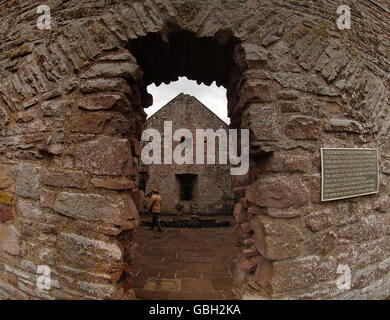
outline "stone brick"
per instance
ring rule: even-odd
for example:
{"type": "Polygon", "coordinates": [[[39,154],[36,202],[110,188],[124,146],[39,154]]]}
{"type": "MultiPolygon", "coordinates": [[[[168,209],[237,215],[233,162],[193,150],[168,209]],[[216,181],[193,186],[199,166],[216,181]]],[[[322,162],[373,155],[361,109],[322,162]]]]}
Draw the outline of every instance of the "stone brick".
{"type": "Polygon", "coordinates": [[[298,102],[284,102],[280,104],[281,112],[284,113],[290,113],[299,112],[300,110],[298,102]]]}
{"type": "Polygon", "coordinates": [[[5,189],[9,187],[10,187],[11,183],[12,171],[11,166],[9,166],[2,164],[0,167],[0,189],[5,189]]]}
{"type": "Polygon", "coordinates": [[[39,220],[42,216],[42,210],[40,206],[39,202],[30,202],[26,200],[22,199],[19,199],[17,205],[20,214],[25,218],[32,220],[39,220]]]}
{"type": "Polygon", "coordinates": [[[37,266],[30,260],[25,259],[20,262],[19,267],[23,270],[31,273],[35,273],[37,270],[37,266]]]}
{"type": "Polygon", "coordinates": [[[48,130],[48,126],[47,125],[44,121],[40,120],[35,120],[27,123],[16,123],[13,127],[8,130],[8,134],[13,135],[29,134],[43,132],[48,130]]]}
{"type": "Polygon", "coordinates": [[[103,134],[108,135],[114,135],[122,137],[127,136],[128,136],[130,132],[131,126],[128,120],[125,116],[120,113],[115,113],[109,118],[107,120],[104,125],[103,132],[103,134]]]}
{"type": "Polygon", "coordinates": [[[33,48],[32,44],[26,43],[24,43],[16,50],[9,54],[11,59],[16,59],[16,58],[25,56],[31,53],[33,48]]]}
{"type": "Polygon", "coordinates": [[[244,54],[244,57],[237,57],[235,58],[241,60],[245,60],[249,65],[249,67],[257,69],[256,68],[256,67],[263,66],[267,64],[267,54],[268,52],[263,48],[253,44],[244,44],[242,47],[242,54],[244,54]]]}
{"type": "Polygon", "coordinates": [[[266,167],[270,166],[269,170],[276,172],[283,172],[298,173],[296,172],[304,173],[310,171],[310,157],[306,154],[302,155],[298,155],[289,153],[275,153],[269,163],[266,167]]]}
{"type": "Polygon", "coordinates": [[[290,207],[292,208],[286,208],[282,209],[272,208],[264,209],[269,217],[276,218],[295,218],[303,216],[305,214],[305,210],[300,208],[296,208],[290,207]]]}
{"type": "Polygon", "coordinates": [[[378,197],[379,198],[373,199],[373,209],[375,209],[382,213],[390,212],[390,196],[387,194],[383,194],[378,197]]]}
{"type": "Polygon", "coordinates": [[[269,260],[281,260],[298,257],[302,249],[302,235],[296,227],[276,219],[272,219],[264,217],[257,217],[249,221],[255,235],[255,244],[257,249],[263,257],[269,260]]]}
{"type": "Polygon", "coordinates": [[[92,141],[83,143],[77,146],[76,153],[76,166],[89,173],[99,175],[111,175],[115,176],[124,175],[128,175],[131,173],[132,165],[131,150],[130,145],[127,139],[120,139],[104,136],[92,141]]]}
{"type": "Polygon", "coordinates": [[[113,299],[118,298],[118,292],[117,288],[115,284],[100,284],[83,281],[78,281],[77,284],[77,288],[80,290],[100,299],[113,299]]]}
{"type": "Polygon", "coordinates": [[[322,122],[318,119],[308,117],[300,116],[292,116],[286,126],[285,131],[286,136],[292,139],[299,140],[315,140],[319,138],[321,134],[322,130],[322,122]]]}
{"type": "Polygon", "coordinates": [[[241,90],[241,100],[239,101],[239,105],[242,105],[251,100],[256,100],[262,103],[272,102],[272,89],[269,83],[263,80],[256,80],[258,79],[253,80],[251,79],[246,81],[241,90]]]}
{"type": "Polygon", "coordinates": [[[47,117],[61,116],[66,117],[64,116],[68,116],[72,113],[71,112],[72,103],[68,101],[46,101],[42,103],[41,110],[43,115],[47,117]]]}
{"type": "Polygon", "coordinates": [[[264,178],[258,181],[247,189],[246,196],[248,201],[261,207],[276,208],[280,209],[292,207],[297,208],[307,204],[309,199],[310,195],[306,187],[300,178],[296,177],[270,177],[268,178],[264,178]]]}
{"type": "Polygon", "coordinates": [[[94,94],[83,97],[79,102],[79,108],[85,110],[93,111],[102,110],[106,110],[115,109],[119,111],[124,113],[130,110],[131,106],[130,102],[129,102],[125,96],[118,93],[97,93],[99,94],[94,94]]]}
{"type": "Polygon", "coordinates": [[[281,132],[280,125],[278,121],[278,116],[274,108],[265,106],[260,104],[255,104],[251,103],[249,107],[247,113],[247,123],[254,134],[257,140],[262,141],[276,141],[280,138],[281,132]]]}
{"type": "Polygon", "coordinates": [[[11,194],[7,192],[0,192],[0,204],[12,205],[10,204],[12,204],[12,200],[13,198],[12,194],[11,194]]]}
{"type": "Polygon", "coordinates": [[[40,193],[40,204],[42,208],[53,208],[55,203],[57,194],[55,192],[48,190],[42,189],[40,193]]]}
{"type": "Polygon", "coordinates": [[[53,248],[42,248],[39,252],[39,258],[42,263],[48,265],[55,266],[56,262],[56,250],[53,248]]]}
{"type": "Polygon", "coordinates": [[[30,164],[20,164],[18,167],[18,173],[16,181],[16,187],[15,191],[17,195],[27,198],[31,198],[35,200],[39,200],[39,189],[38,191],[39,183],[39,173],[41,168],[30,164]]]}
{"type": "Polygon", "coordinates": [[[85,72],[81,74],[81,78],[93,78],[102,77],[111,78],[122,77],[131,80],[137,80],[141,79],[143,75],[142,71],[138,65],[126,62],[122,62],[120,63],[100,63],[93,66],[85,72]]]}
{"type": "Polygon", "coordinates": [[[78,115],[71,119],[70,124],[71,129],[73,132],[88,133],[95,134],[102,133],[105,125],[108,120],[112,117],[111,113],[93,112],[95,113],[84,114],[78,115]]]}
{"type": "Polygon", "coordinates": [[[325,255],[332,251],[335,247],[337,243],[338,238],[335,232],[331,230],[321,232],[313,236],[308,242],[307,246],[309,253],[319,255],[325,255]]]}
{"type": "Polygon", "coordinates": [[[127,93],[131,93],[131,89],[126,80],[122,79],[91,79],[89,80],[85,80],[81,82],[80,91],[84,93],[91,93],[107,91],[113,91],[127,93]]]}
{"type": "Polygon", "coordinates": [[[83,189],[87,188],[88,180],[88,174],[78,171],[58,171],[50,169],[42,173],[41,180],[43,184],[56,187],[63,187],[83,189]]]}
{"type": "Polygon", "coordinates": [[[4,205],[0,205],[0,221],[1,223],[12,220],[13,218],[13,216],[12,207],[4,205]]]}
{"type": "Polygon", "coordinates": [[[305,224],[310,230],[314,232],[322,230],[327,228],[331,226],[332,225],[333,217],[333,211],[329,208],[327,208],[322,211],[312,213],[305,217],[305,224]]]}
{"type": "Polygon", "coordinates": [[[74,117],[71,121],[70,125],[72,132],[88,133],[92,134],[96,134],[103,133],[107,135],[115,135],[126,136],[129,132],[130,126],[128,120],[121,114],[117,113],[99,112],[84,114],[74,117]]]}
{"type": "Polygon", "coordinates": [[[385,260],[388,255],[390,251],[390,239],[386,237],[387,238],[383,238],[376,240],[371,240],[360,244],[356,246],[357,253],[356,262],[356,268],[362,268],[385,260]]]}
{"type": "Polygon", "coordinates": [[[35,113],[33,109],[31,109],[29,110],[24,112],[20,112],[15,115],[16,121],[17,122],[29,122],[35,119],[35,113]]]}
{"type": "Polygon", "coordinates": [[[333,221],[334,225],[339,226],[345,226],[357,222],[362,218],[363,214],[364,213],[360,210],[353,210],[353,209],[350,204],[346,203],[340,203],[337,208],[334,212],[333,217],[333,221]]]}
{"type": "Polygon", "coordinates": [[[316,71],[320,71],[321,73],[326,79],[329,82],[333,81],[338,75],[342,68],[346,66],[349,60],[347,55],[341,49],[343,45],[341,43],[339,39],[332,39],[329,43],[329,45],[319,58],[316,63],[315,68],[316,71]]]}
{"type": "Polygon", "coordinates": [[[377,214],[373,214],[368,216],[363,217],[359,222],[347,226],[338,231],[337,233],[340,238],[352,239],[358,241],[370,240],[380,238],[384,236],[386,231],[386,227],[384,217],[377,214]]]}
{"type": "Polygon", "coordinates": [[[336,275],[337,265],[334,259],[322,259],[317,256],[307,256],[307,257],[295,260],[278,261],[273,263],[273,275],[270,284],[274,292],[276,293],[288,290],[304,288],[310,287],[313,283],[317,281],[334,279],[336,275]]]}
{"type": "Polygon", "coordinates": [[[134,182],[124,177],[120,177],[122,178],[93,178],[91,182],[94,187],[99,188],[103,188],[113,190],[129,190],[136,189],[136,186],[134,182]]]}
{"type": "Polygon", "coordinates": [[[354,273],[351,281],[352,283],[351,285],[353,289],[359,288],[363,288],[374,282],[375,279],[376,281],[376,276],[378,272],[376,266],[374,265],[370,265],[366,267],[358,270],[354,273]]]}
{"type": "Polygon", "coordinates": [[[334,97],[339,95],[336,90],[326,85],[326,83],[322,81],[317,76],[310,74],[311,75],[283,72],[285,73],[277,73],[273,74],[274,79],[284,88],[290,88],[310,92],[324,96],[330,96],[334,97]]]}
{"type": "Polygon", "coordinates": [[[255,275],[256,277],[256,283],[262,287],[267,288],[272,278],[272,264],[269,260],[265,259],[264,259],[262,263],[259,264],[255,275]]]}
{"type": "Polygon", "coordinates": [[[64,192],[59,194],[54,206],[55,211],[67,216],[74,218],[82,219],[88,221],[99,221],[118,225],[122,225],[129,219],[138,219],[138,212],[130,195],[126,194],[122,196],[116,195],[109,195],[103,196],[95,194],[79,194],[64,192]]]}
{"type": "Polygon", "coordinates": [[[353,120],[337,119],[330,119],[328,123],[325,126],[325,130],[331,132],[345,132],[356,133],[360,134],[364,132],[363,126],[358,122],[353,120]]]}
{"type": "Polygon", "coordinates": [[[390,161],[388,160],[382,159],[381,162],[381,168],[383,173],[389,175],[390,175],[390,161]]]}
{"type": "Polygon", "coordinates": [[[111,271],[117,268],[119,269],[119,264],[122,258],[122,251],[116,244],[107,242],[100,240],[89,238],[72,233],[60,233],[58,246],[61,255],[64,260],[74,266],[89,269],[94,269],[107,271],[111,271]]]}
{"type": "Polygon", "coordinates": [[[0,244],[2,248],[3,251],[11,255],[15,256],[19,256],[21,253],[21,242],[19,234],[14,225],[0,225],[0,244]]]}

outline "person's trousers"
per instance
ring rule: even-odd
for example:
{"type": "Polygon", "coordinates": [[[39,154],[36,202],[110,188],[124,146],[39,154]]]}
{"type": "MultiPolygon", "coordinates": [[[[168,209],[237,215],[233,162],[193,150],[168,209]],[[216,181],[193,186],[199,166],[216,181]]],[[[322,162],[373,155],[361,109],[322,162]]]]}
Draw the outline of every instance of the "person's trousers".
{"type": "Polygon", "coordinates": [[[158,231],[161,232],[162,232],[161,224],[159,218],[159,213],[153,213],[153,217],[151,229],[153,230],[155,226],[156,225],[157,225],[158,231]]]}

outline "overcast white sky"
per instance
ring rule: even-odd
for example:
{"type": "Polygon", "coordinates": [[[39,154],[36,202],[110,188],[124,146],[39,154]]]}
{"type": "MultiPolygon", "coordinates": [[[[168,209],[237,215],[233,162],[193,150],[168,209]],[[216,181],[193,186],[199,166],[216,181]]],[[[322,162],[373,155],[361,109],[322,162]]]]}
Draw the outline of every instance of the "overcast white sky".
{"type": "Polygon", "coordinates": [[[172,82],[168,85],[164,84],[164,83],[157,87],[153,84],[148,87],[148,91],[153,97],[153,105],[145,110],[149,118],[152,115],[174,98],[181,93],[189,94],[196,97],[201,102],[212,111],[220,118],[228,124],[230,123],[230,119],[227,116],[227,106],[226,89],[223,87],[216,87],[215,81],[211,86],[199,85],[195,81],[189,80],[185,77],[181,77],[178,81],[172,82]]]}

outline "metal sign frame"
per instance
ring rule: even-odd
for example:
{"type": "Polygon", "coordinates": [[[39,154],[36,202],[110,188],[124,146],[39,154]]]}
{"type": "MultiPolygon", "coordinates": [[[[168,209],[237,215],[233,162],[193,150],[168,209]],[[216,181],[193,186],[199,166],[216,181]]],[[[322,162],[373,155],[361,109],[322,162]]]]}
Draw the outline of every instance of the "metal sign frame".
{"type": "Polygon", "coordinates": [[[379,183],[380,179],[379,170],[379,150],[376,148],[321,148],[321,202],[325,202],[338,200],[352,198],[358,197],[362,196],[375,194],[379,192],[379,183]],[[377,187],[376,191],[354,195],[334,198],[328,199],[324,199],[324,157],[323,150],[365,150],[376,151],[376,161],[377,183],[377,187]]]}

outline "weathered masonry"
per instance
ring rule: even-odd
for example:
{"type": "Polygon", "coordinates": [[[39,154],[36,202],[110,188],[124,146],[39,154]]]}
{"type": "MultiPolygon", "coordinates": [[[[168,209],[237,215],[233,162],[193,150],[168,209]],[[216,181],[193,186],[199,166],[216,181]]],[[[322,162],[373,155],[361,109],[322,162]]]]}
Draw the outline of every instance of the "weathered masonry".
{"type": "MultiPolygon", "coordinates": [[[[223,214],[228,215],[233,213],[233,205],[232,178],[229,164],[219,164],[219,150],[218,139],[216,139],[215,155],[216,165],[205,165],[193,164],[179,165],[175,163],[167,164],[146,165],[141,168],[140,177],[145,172],[145,191],[147,195],[153,188],[157,188],[164,199],[164,214],[184,215],[193,214],[223,214]]],[[[211,129],[214,133],[219,129],[228,130],[228,125],[224,122],[193,96],[180,94],[147,120],[145,129],[152,128],[164,133],[164,123],[169,120],[172,124],[172,132],[182,128],[190,129],[193,138],[182,138],[180,139],[196,148],[198,141],[196,137],[196,129],[211,129]]],[[[173,150],[182,141],[178,141],[172,146],[173,150]]],[[[207,150],[207,139],[204,143],[204,150],[207,150]]],[[[164,154],[164,145],[162,145],[162,154],[164,154]]]]}
{"type": "Polygon", "coordinates": [[[146,90],[147,85],[173,82],[181,75],[208,84],[214,81],[227,88],[228,108],[232,128],[248,128],[251,132],[251,167],[248,175],[234,177],[234,192],[239,201],[235,206],[235,214],[242,243],[242,254],[237,258],[236,293],[243,299],[263,298],[267,299],[292,298],[381,299],[390,295],[390,200],[389,196],[390,152],[390,109],[388,99],[390,17],[367,1],[343,0],[352,10],[352,29],[340,31],[336,25],[338,1],[188,0],[184,1],[164,0],[130,1],[98,0],[45,1],[51,9],[52,30],[39,30],[36,25],[38,1],[14,0],[2,6],[0,12],[0,266],[0,298],[39,299],[123,298],[128,287],[128,271],[136,250],[135,230],[139,222],[138,208],[140,196],[136,189],[139,169],[140,138],[146,118],[143,110],[153,102],[146,90]],[[320,149],[325,147],[379,149],[380,185],[378,194],[321,203],[321,164],[320,149]],[[52,289],[40,291],[36,286],[37,268],[41,265],[51,266],[52,289]],[[352,279],[350,289],[337,287],[338,265],[350,266],[352,279]]]}

